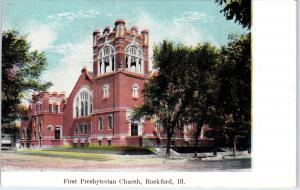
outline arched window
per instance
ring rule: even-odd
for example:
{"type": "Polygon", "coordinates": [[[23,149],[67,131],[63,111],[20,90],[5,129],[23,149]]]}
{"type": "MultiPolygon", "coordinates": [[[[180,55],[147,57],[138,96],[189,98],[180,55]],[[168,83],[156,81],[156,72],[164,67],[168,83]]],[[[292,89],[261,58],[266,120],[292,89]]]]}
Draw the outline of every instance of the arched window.
{"type": "Polygon", "coordinates": [[[82,87],[75,96],[74,100],[73,111],[73,117],[80,117],[90,115],[92,112],[92,93],[89,89],[89,87],[82,87]]]}
{"type": "Polygon", "coordinates": [[[99,68],[100,72],[98,73],[102,74],[114,71],[116,69],[115,66],[115,48],[111,45],[107,43],[107,44],[102,47],[99,52],[99,68]]]}
{"type": "Polygon", "coordinates": [[[126,70],[137,73],[142,74],[144,74],[144,64],[143,53],[142,49],[135,45],[131,44],[125,48],[126,54],[126,70]]]}
{"type": "Polygon", "coordinates": [[[132,90],[132,97],[137,98],[139,97],[138,89],[139,89],[138,85],[136,84],[134,84],[132,90]]]}
{"type": "Polygon", "coordinates": [[[89,133],[90,129],[89,131],[89,126],[85,123],[83,124],[81,124],[80,128],[81,126],[81,132],[82,134],[86,134],[89,133]]]}
{"type": "Polygon", "coordinates": [[[79,134],[80,131],[79,126],[77,123],[74,128],[74,132],[75,134],[79,134]]]}
{"type": "Polygon", "coordinates": [[[108,117],[109,125],[109,129],[112,129],[113,127],[113,116],[111,115],[109,116],[108,117]]]}

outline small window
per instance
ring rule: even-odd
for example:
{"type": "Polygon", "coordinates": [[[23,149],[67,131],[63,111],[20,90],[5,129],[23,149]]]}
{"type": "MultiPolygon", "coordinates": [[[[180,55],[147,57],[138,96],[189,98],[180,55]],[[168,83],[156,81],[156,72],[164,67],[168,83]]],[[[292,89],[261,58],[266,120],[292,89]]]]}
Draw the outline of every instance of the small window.
{"type": "Polygon", "coordinates": [[[55,106],[56,112],[57,113],[61,112],[60,111],[60,106],[58,105],[55,106]]]}
{"type": "Polygon", "coordinates": [[[49,104],[49,112],[52,113],[53,111],[53,105],[51,104],[49,104]]]}
{"type": "Polygon", "coordinates": [[[103,98],[108,98],[109,96],[109,86],[107,84],[103,86],[103,98]]]}
{"type": "Polygon", "coordinates": [[[139,97],[138,89],[138,85],[136,84],[135,84],[132,89],[133,90],[132,93],[132,97],[137,98],[139,97]]]}
{"type": "Polygon", "coordinates": [[[36,125],[37,121],[37,117],[34,117],[34,125],[36,125]]]}
{"type": "MultiPolygon", "coordinates": [[[[23,130],[22,135],[24,139],[26,137],[25,132],[25,130],[23,130]]],[[[2,140],[4,138],[2,135],[2,140]]]]}
{"type": "Polygon", "coordinates": [[[109,115],[111,116],[108,116],[109,125],[109,129],[112,129],[113,127],[113,116],[109,115]]]}
{"type": "Polygon", "coordinates": [[[101,146],[102,144],[101,140],[98,140],[98,145],[101,146]]]}
{"type": "Polygon", "coordinates": [[[39,124],[40,133],[41,132],[43,131],[43,126],[41,121],[39,124]]]}
{"type": "Polygon", "coordinates": [[[43,108],[41,103],[40,106],[40,112],[43,112],[43,108]]]}
{"type": "Polygon", "coordinates": [[[103,128],[103,118],[101,117],[99,117],[99,130],[102,130],[103,128]]]}
{"type": "Polygon", "coordinates": [[[35,130],[34,132],[34,138],[36,139],[37,138],[37,134],[35,130]]]}
{"type": "Polygon", "coordinates": [[[108,145],[111,146],[111,140],[108,140],[108,145]]]}
{"type": "Polygon", "coordinates": [[[48,126],[47,129],[48,132],[52,131],[52,126],[48,126]]]}

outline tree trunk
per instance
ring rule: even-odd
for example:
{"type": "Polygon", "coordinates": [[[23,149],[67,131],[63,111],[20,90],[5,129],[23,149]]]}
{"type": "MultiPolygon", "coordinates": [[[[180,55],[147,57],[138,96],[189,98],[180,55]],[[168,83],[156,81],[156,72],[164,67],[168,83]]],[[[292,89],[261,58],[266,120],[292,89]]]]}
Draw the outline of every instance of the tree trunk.
{"type": "Polygon", "coordinates": [[[196,130],[196,131],[194,135],[195,139],[195,150],[194,157],[197,158],[198,148],[198,143],[199,145],[198,139],[201,133],[201,128],[202,130],[203,122],[201,121],[200,121],[196,122],[197,127],[196,130]]]}
{"type": "Polygon", "coordinates": [[[234,158],[236,155],[236,149],[237,139],[237,135],[235,135],[233,141],[233,154],[234,158]]]}
{"type": "Polygon", "coordinates": [[[171,135],[168,131],[167,136],[167,141],[166,154],[166,158],[170,158],[170,154],[171,142],[171,135]]]}
{"type": "Polygon", "coordinates": [[[198,150],[197,152],[198,146],[198,137],[199,139],[201,128],[200,130],[197,126],[197,130],[195,134],[195,150],[194,157],[197,158],[197,156],[198,150]]]}
{"type": "Polygon", "coordinates": [[[213,143],[214,148],[213,155],[216,156],[217,154],[217,148],[216,144],[216,140],[215,137],[213,142],[214,144],[213,143]]]}

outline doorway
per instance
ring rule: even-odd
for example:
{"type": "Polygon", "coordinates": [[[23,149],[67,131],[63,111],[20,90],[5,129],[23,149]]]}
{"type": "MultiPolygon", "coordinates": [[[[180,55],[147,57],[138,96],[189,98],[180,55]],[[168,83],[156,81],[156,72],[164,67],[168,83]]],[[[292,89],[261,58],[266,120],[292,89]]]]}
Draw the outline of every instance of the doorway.
{"type": "Polygon", "coordinates": [[[131,136],[138,136],[138,123],[131,123],[131,136]]]}

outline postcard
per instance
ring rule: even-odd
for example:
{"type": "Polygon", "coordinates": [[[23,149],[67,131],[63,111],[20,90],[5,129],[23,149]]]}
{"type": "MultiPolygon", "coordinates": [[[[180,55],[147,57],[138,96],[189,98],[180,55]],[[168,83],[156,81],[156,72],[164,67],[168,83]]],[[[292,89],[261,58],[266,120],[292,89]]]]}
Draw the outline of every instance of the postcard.
{"type": "Polygon", "coordinates": [[[91,1],[83,0],[67,1],[3,0],[2,5],[2,69],[1,184],[6,187],[125,187],[137,188],[158,187],[162,188],[217,187],[293,187],[296,183],[296,151],[295,124],[296,82],[294,74],[296,55],[295,1],[278,1],[274,2],[241,0],[181,1],[120,1],[91,1]],[[272,7],[269,15],[274,15],[278,9],[285,13],[281,18],[279,28],[272,28],[276,23],[274,18],[262,16],[266,7],[272,7]],[[277,34],[288,34],[283,42],[277,34]],[[29,180],[33,175],[36,181],[29,180]],[[291,47],[288,52],[284,47],[291,47]],[[269,31],[273,34],[264,35],[269,31]]]}

